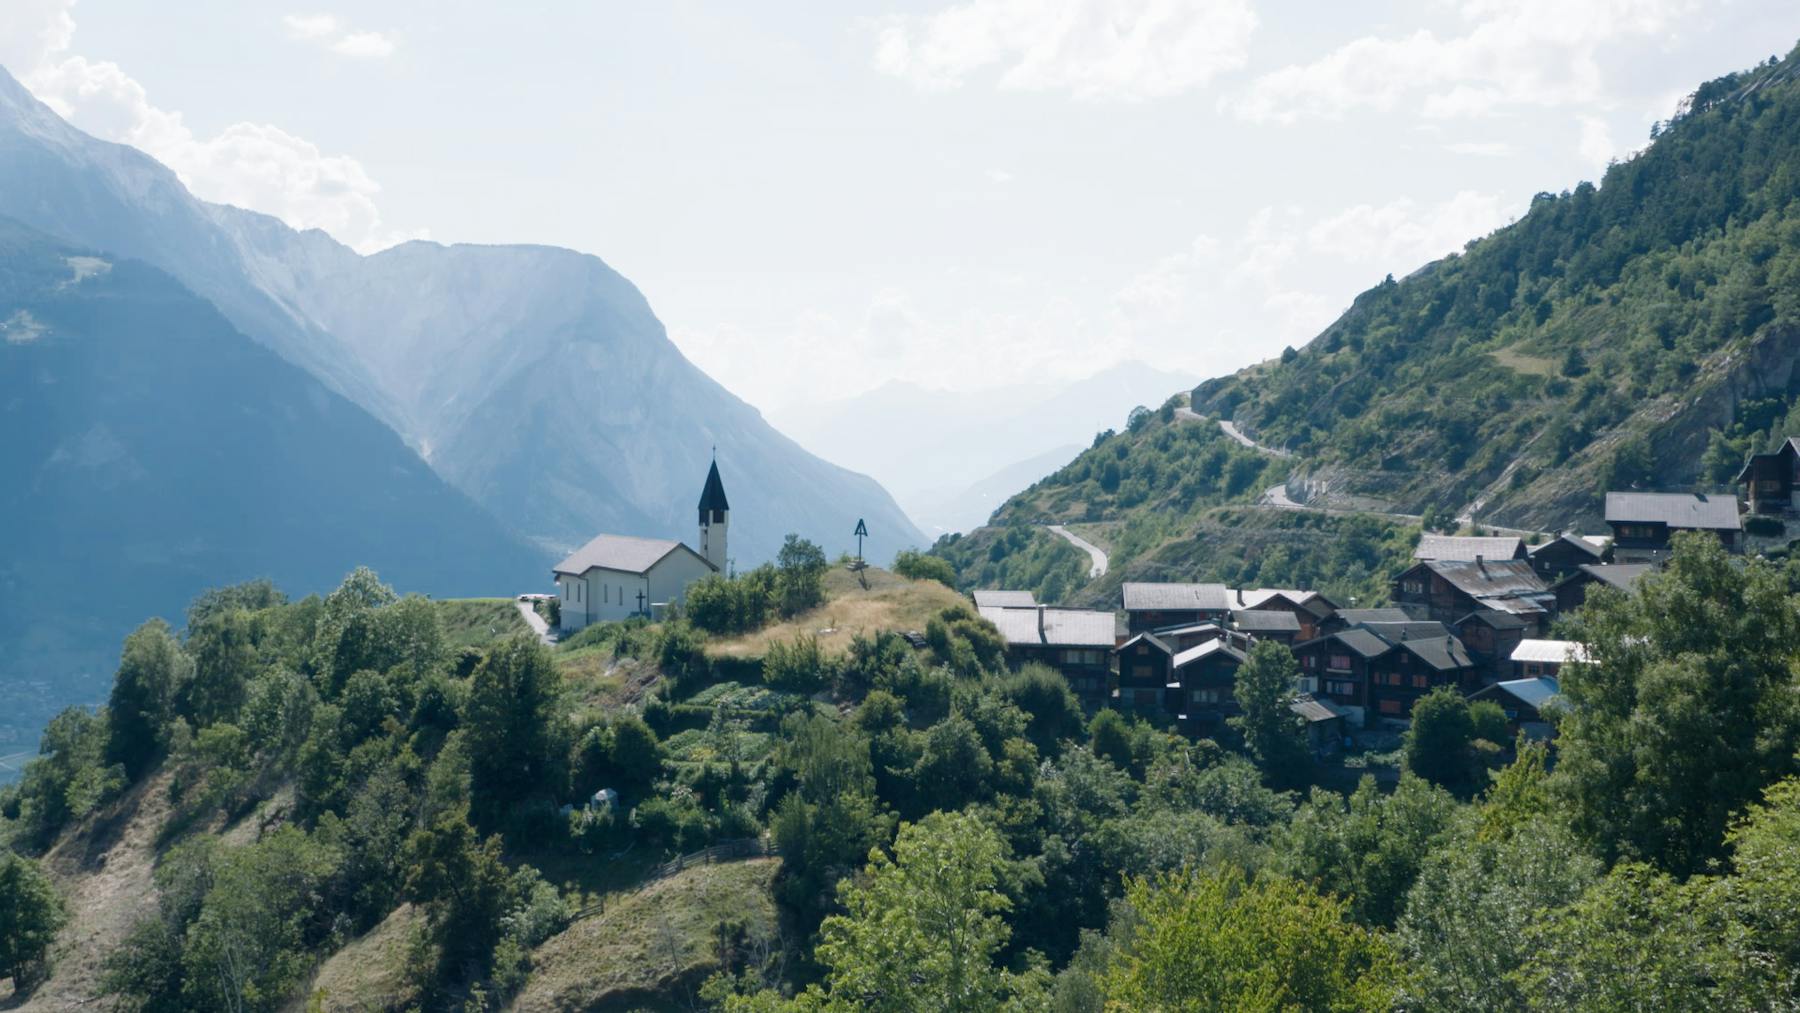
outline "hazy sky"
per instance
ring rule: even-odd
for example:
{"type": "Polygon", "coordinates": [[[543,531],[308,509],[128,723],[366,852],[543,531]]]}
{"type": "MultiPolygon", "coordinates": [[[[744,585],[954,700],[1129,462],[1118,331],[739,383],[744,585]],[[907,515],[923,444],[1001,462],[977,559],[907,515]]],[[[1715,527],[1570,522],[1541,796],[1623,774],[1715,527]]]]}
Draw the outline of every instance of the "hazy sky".
{"type": "Polygon", "coordinates": [[[915,3],[672,3],[386,0],[318,6],[226,0],[0,0],[0,62],[85,130],[138,145],[176,169],[200,196],[264,210],[368,250],[402,239],[555,243],[599,255],[638,284],[688,356],[751,402],[772,410],[802,398],[846,395],[893,377],[956,390],[1083,374],[1131,357],[1214,376],[1308,339],[1385,272],[1402,274],[1519,214],[1535,191],[1566,189],[1644,144],[1649,127],[1699,82],[1790,50],[1800,36],[1800,6],[1789,0],[1407,0],[1308,4],[1245,0],[973,0],[915,3]]]}

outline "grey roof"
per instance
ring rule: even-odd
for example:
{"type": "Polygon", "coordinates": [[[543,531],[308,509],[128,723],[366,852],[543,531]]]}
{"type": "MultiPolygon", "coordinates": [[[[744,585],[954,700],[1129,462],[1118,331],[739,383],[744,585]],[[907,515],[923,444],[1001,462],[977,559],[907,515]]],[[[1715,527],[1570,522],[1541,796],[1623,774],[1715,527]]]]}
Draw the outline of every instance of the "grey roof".
{"type": "Polygon", "coordinates": [[[1233,599],[1237,608],[1253,610],[1264,610],[1283,600],[1320,618],[1329,615],[1336,607],[1319,592],[1293,589],[1244,589],[1236,592],[1233,599]]]}
{"type": "Polygon", "coordinates": [[[1721,495],[1715,494],[1607,492],[1605,503],[1605,516],[1608,523],[1661,523],[1676,529],[1741,530],[1737,497],[1733,494],[1721,495]]]}
{"type": "Polygon", "coordinates": [[[978,609],[985,607],[1034,607],[1037,603],[1032,592],[1021,590],[978,589],[972,592],[972,597],[978,609]]]}
{"type": "Polygon", "coordinates": [[[679,541],[660,539],[649,539],[617,535],[600,535],[588,542],[555,566],[553,573],[579,576],[596,567],[637,574],[645,573],[667,556],[677,551],[686,551],[705,562],[704,558],[679,541]]]}
{"type": "Polygon", "coordinates": [[[1340,609],[1335,614],[1338,619],[1351,625],[1369,622],[1409,622],[1413,619],[1405,610],[1395,607],[1355,609],[1340,609]]]}
{"type": "Polygon", "coordinates": [[[1474,561],[1477,557],[1492,560],[1503,560],[1521,558],[1525,555],[1525,547],[1521,538],[1510,536],[1457,536],[1426,533],[1422,535],[1413,555],[1416,560],[1474,561]]]}
{"type": "Polygon", "coordinates": [[[1233,624],[1240,630],[1257,633],[1299,632],[1301,628],[1300,619],[1291,612],[1279,610],[1235,610],[1231,613],[1233,624]]]}
{"type": "Polygon", "coordinates": [[[978,609],[979,614],[994,624],[1009,645],[1085,647],[1112,649],[1116,641],[1113,612],[1043,606],[1029,608],[985,607],[978,609]],[[1042,630],[1040,634],[1040,614],[1042,618],[1042,630]]]}
{"type": "Polygon", "coordinates": [[[1528,679],[1503,681],[1493,685],[1490,689],[1506,693],[1540,711],[1560,693],[1558,680],[1550,676],[1528,679]]]}
{"type": "Polygon", "coordinates": [[[1578,535],[1565,533],[1556,538],[1529,549],[1529,555],[1535,556],[1554,546],[1565,544],[1576,548],[1595,560],[1601,560],[1604,556],[1604,552],[1601,547],[1578,535]]]}
{"type": "Polygon", "coordinates": [[[1615,588],[1629,592],[1643,576],[1657,569],[1656,564],[1644,563],[1616,563],[1612,564],[1585,564],[1580,566],[1576,572],[1564,578],[1559,584],[1574,581],[1584,575],[1615,588]]]}
{"type": "Polygon", "coordinates": [[[1317,699],[1309,695],[1300,695],[1289,704],[1290,711],[1303,718],[1309,723],[1315,723],[1339,719],[1345,716],[1344,712],[1329,701],[1317,699]]]}
{"type": "Polygon", "coordinates": [[[1376,657],[1390,649],[1390,645],[1377,634],[1361,626],[1351,629],[1339,631],[1296,646],[1303,647],[1329,640],[1336,640],[1365,658],[1376,657]]]}
{"type": "Polygon", "coordinates": [[[1441,671],[1446,671],[1473,667],[1474,663],[1461,641],[1450,635],[1446,634],[1440,636],[1410,637],[1397,643],[1396,648],[1410,651],[1431,666],[1441,671]]]}
{"type": "Polygon", "coordinates": [[[1458,620],[1455,625],[1459,627],[1469,622],[1478,622],[1500,630],[1523,629],[1532,623],[1514,614],[1486,609],[1479,609],[1458,620]]]}
{"type": "Polygon", "coordinates": [[[1245,653],[1229,645],[1224,639],[1215,639],[1188,649],[1175,655],[1172,666],[1177,670],[1214,654],[1221,652],[1240,663],[1244,662],[1247,657],[1245,653]]]}
{"type": "Polygon", "coordinates": [[[1222,584],[1138,583],[1127,582],[1121,587],[1125,611],[1174,611],[1197,610],[1228,611],[1232,606],[1232,591],[1222,584]]]}
{"type": "Polygon", "coordinates": [[[1149,644],[1167,654],[1174,655],[1174,649],[1166,642],[1154,634],[1150,633],[1140,633],[1119,644],[1115,651],[1122,652],[1137,642],[1142,641],[1149,644]]]}

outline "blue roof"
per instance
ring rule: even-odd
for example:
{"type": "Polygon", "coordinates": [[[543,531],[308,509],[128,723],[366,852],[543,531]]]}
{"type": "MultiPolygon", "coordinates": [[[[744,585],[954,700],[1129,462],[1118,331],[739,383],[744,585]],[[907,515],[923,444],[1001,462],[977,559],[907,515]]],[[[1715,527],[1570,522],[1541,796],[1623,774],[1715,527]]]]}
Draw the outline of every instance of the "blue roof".
{"type": "Polygon", "coordinates": [[[1554,697],[1559,693],[1558,680],[1550,676],[1525,679],[1505,681],[1497,683],[1498,688],[1536,709],[1540,710],[1554,697]]]}

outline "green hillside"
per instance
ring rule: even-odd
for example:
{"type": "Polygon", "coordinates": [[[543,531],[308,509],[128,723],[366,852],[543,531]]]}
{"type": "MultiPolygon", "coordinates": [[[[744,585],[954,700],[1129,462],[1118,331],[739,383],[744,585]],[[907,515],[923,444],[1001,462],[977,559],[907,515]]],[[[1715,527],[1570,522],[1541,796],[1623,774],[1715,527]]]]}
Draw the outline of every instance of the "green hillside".
{"type": "Polygon", "coordinates": [[[1641,155],[1611,166],[1599,184],[1537,195],[1523,219],[1398,282],[1390,278],[1358,297],[1350,310],[1295,355],[1204,384],[1194,392],[1194,409],[1236,421],[1261,441],[1296,452],[1303,470],[1332,483],[1337,492],[1376,495],[1417,513],[1433,507],[1511,525],[1540,526],[1595,516],[1605,488],[1710,488],[1730,480],[1745,454],[1789,431],[1800,345],[1800,54],[1702,85],[1641,155]]]}
{"type": "Polygon", "coordinates": [[[1708,490],[1727,487],[1747,454],[1800,430],[1794,407],[1800,380],[1800,57],[1796,55],[1702,85],[1640,155],[1610,167],[1600,184],[1537,195],[1524,218],[1401,280],[1386,278],[1307,346],[1196,388],[1187,414],[1174,403],[1135,418],[1126,432],[1102,434],[1082,457],[1004,503],[985,528],[941,540],[933,550],[956,565],[963,585],[1023,587],[1054,600],[1104,604],[1122,579],[1199,579],[1313,586],[1341,595],[1382,593],[1378,559],[1403,560],[1394,547],[1419,515],[1439,526],[1496,525],[1533,530],[1603,530],[1599,507],[1606,489],[1708,490]],[[1113,556],[1108,579],[1088,583],[1079,553],[1041,529],[1048,523],[1076,523],[1113,556]],[[1321,511],[1311,517],[1253,507],[1265,488],[1281,481],[1321,511]],[[1321,526],[1342,531],[1355,545],[1289,564],[1299,546],[1315,542],[1321,526]],[[1228,419],[1278,455],[1244,448],[1220,433],[1216,420],[1228,419]],[[1269,531],[1313,531],[1283,545],[1269,531]],[[1353,521],[1340,515],[1361,509],[1386,515],[1353,521]]]}

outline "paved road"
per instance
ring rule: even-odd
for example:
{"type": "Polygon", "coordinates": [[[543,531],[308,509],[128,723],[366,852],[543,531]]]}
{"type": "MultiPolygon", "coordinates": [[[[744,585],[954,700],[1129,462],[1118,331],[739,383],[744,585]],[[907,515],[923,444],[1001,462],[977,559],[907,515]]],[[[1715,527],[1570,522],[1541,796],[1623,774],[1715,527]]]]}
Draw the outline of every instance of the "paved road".
{"type": "MultiPolygon", "coordinates": [[[[1259,444],[1238,429],[1232,421],[1220,419],[1217,424],[1225,434],[1241,445],[1273,456],[1285,458],[1292,456],[1290,451],[1259,444]]],[[[1175,409],[1175,417],[1189,421],[1207,421],[1208,417],[1195,412],[1191,408],[1179,407],[1175,409]]]]}
{"type": "Polygon", "coordinates": [[[1090,579],[1101,577],[1108,571],[1109,560],[1106,553],[1061,525],[1049,525],[1048,530],[1061,537],[1088,554],[1092,562],[1089,573],[1090,579]]]}
{"type": "Polygon", "coordinates": [[[539,615],[529,602],[515,600],[515,605],[523,618],[530,628],[546,646],[554,646],[556,640],[543,617],[539,615]]]}
{"type": "Polygon", "coordinates": [[[37,755],[35,751],[21,752],[0,757],[0,773],[18,773],[22,771],[25,764],[37,755]]]}

